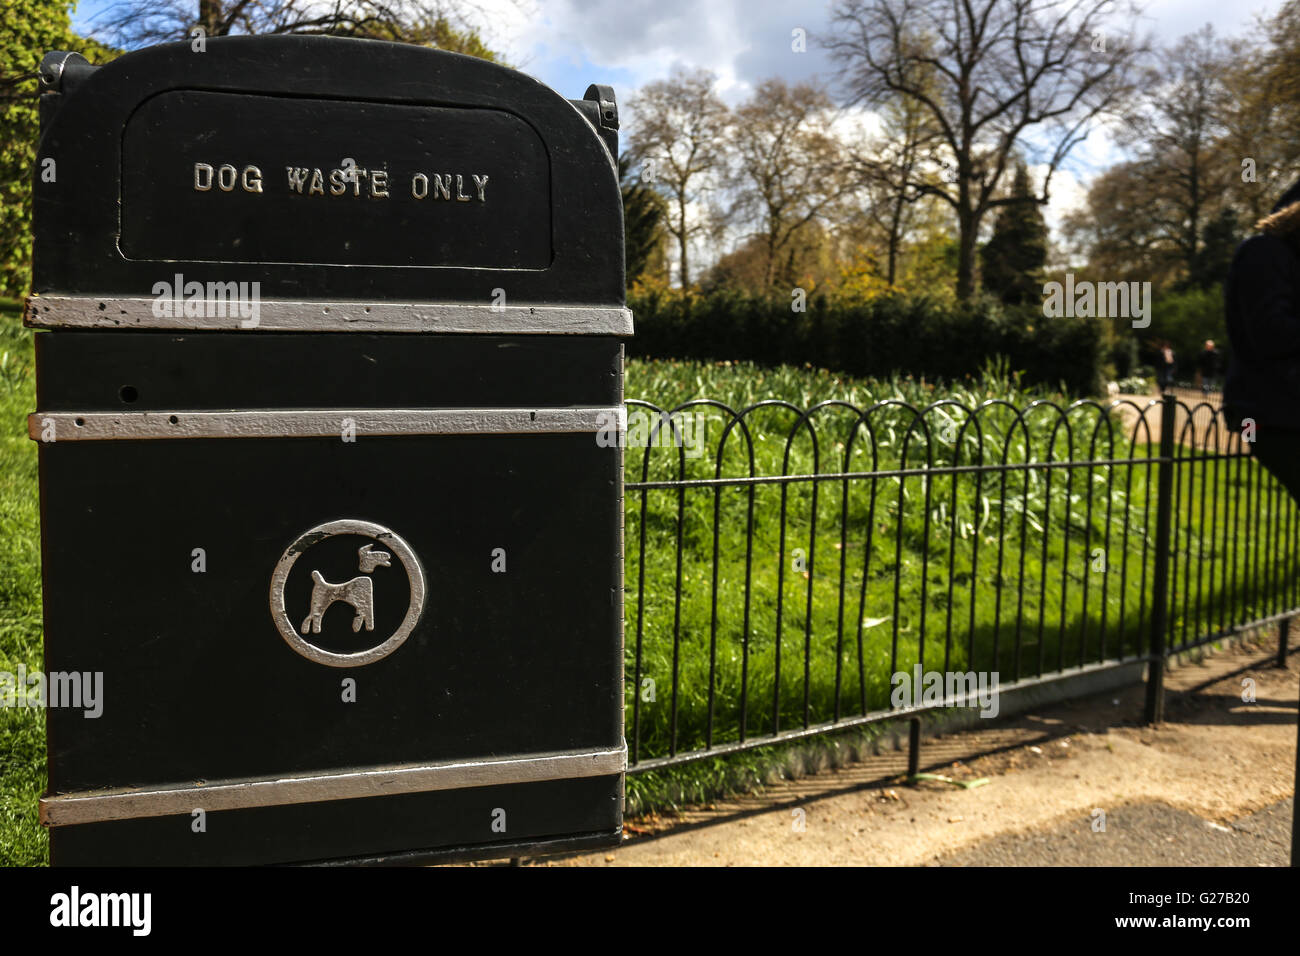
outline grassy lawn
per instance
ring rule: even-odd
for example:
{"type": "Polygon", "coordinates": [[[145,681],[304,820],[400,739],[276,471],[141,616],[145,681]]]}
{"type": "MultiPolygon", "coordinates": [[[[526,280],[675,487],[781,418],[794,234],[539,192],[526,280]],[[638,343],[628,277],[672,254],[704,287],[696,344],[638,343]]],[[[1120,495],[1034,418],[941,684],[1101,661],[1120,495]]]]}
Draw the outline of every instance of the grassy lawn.
{"type": "MultiPolygon", "coordinates": [[[[927,669],[999,670],[1004,681],[1145,648],[1154,520],[1154,469],[1116,464],[1078,471],[916,476],[779,485],[690,489],[679,502],[677,490],[629,491],[626,527],[628,737],[637,728],[642,759],[693,748],[739,738],[742,722],[748,737],[888,706],[889,675],[922,659],[927,669]],[[653,701],[633,676],[654,681],[653,701]],[[676,588],[679,535],[682,589],[676,588]]],[[[1020,389],[1013,377],[993,371],[940,392],[917,380],[856,381],[818,370],[672,362],[632,362],[626,394],[668,407],[704,396],[737,407],[777,398],[803,409],[831,397],[862,407],[891,398],[923,407],[942,397],[973,407],[990,399],[1008,403],[980,414],[978,430],[955,405],[928,412],[930,466],[1028,460],[1143,456],[1118,421],[1095,409],[1077,409],[1065,423],[1051,405],[1040,405],[1018,425],[1013,410],[1053,395],[1020,389]]],[[[1279,581],[1294,565],[1247,563],[1255,530],[1284,512],[1257,492],[1258,471],[1248,462],[1183,470],[1175,544],[1174,633],[1198,634],[1261,612],[1271,591],[1260,582],[1279,581]]],[[[0,671],[42,668],[36,446],[26,438],[25,416],[35,407],[31,333],[22,329],[17,303],[0,303],[0,671]]],[[[774,404],[747,418],[756,476],[915,467],[927,459],[927,441],[917,438],[910,413],[895,407],[873,416],[874,444],[846,408],[828,408],[816,418],[816,449],[806,428],[787,443],[798,414],[774,404]]],[[[42,712],[0,707],[0,864],[39,864],[48,860],[46,833],[37,825],[36,802],[46,783],[42,712]]],[[[627,449],[627,481],[670,479],[680,474],[677,448],[627,449]]],[[[687,459],[682,475],[713,478],[725,417],[719,409],[701,407],[707,414],[703,457],[687,459]]],[[[751,475],[750,444],[733,431],[716,474],[727,477],[751,475]]],[[[711,761],[657,775],[661,782],[726,775],[711,761]]],[[[629,798],[652,804],[656,774],[629,778],[629,798]]],[[[1300,528],[1289,510],[1286,541],[1300,528]]],[[[761,764],[754,755],[738,755],[732,763],[761,764]]]]}
{"type": "MultiPolygon", "coordinates": [[[[22,328],[20,304],[0,299],[0,670],[14,674],[20,664],[30,671],[43,669],[41,635],[39,523],[36,446],[26,436],[26,416],[35,408],[32,333],[22,328]]],[[[37,824],[37,800],[46,787],[44,715],[41,710],[0,707],[0,754],[4,760],[0,781],[0,864],[27,865],[47,862],[48,843],[45,831],[37,824]]]]}
{"type": "MultiPolygon", "coordinates": [[[[1156,466],[1117,464],[1086,469],[854,479],[815,483],[716,488],[628,490],[626,531],[628,740],[643,760],[718,744],[773,732],[889,708],[890,676],[923,661],[925,670],[998,671],[1003,683],[1148,649],[1156,510],[1156,466]]],[[[1019,389],[1013,379],[996,371],[938,392],[917,381],[857,382],[822,371],[660,362],[629,367],[627,395],[655,397],[663,408],[704,394],[739,409],[762,398],[780,397],[803,409],[831,395],[863,408],[894,399],[922,408],[943,397],[973,408],[987,401],[1007,401],[979,414],[979,431],[955,405],[928,412],[930,467],[1035,461],[1144,458],[1149,452],[1117,418],[1089,405],[1064,414],[1041,403],[1018,425],[1012,410],[1052,396],[1019,389]]],[[[1173,533],[1170,629],[1174,644],[1294,605],[1296,514],[1288,499],[1269,491],[1252,459],[1179,465],[1173,533]],[[1284,582],[1291,590],[1286,606],[1274,601],[1284,582]]],[[[752,473],[746,440],[733,430],[719,469],[715,453],[729,415],[697,405],[711,415],[702,457],[682,459],[676,447],[628,448],[626,481],[727,477],[914,468],[926,462],[927,442],[918,429],[903,455],[912,413],[888,408],[873,416],[874,446],[852,410],[830,407],[816,416],[817,446],[791,409],[770,406],[747,417],[753,449],[752,473]]]]}

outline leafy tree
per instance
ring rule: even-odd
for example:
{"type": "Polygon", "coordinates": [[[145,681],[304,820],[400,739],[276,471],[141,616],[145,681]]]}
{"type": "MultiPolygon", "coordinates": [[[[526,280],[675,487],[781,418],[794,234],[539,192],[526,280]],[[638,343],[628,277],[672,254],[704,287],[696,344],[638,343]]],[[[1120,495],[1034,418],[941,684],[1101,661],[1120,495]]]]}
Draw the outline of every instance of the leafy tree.
{"type": "Polygon", "coordinates": [[[1227,277],[1237,244],[1241,238],[1237,225],[1238,217],[1233,208],[1225,205],[1205,226],[1201,242],[1188,284],[1203,289],[1226,282],[1227,277]]]}
{"type": "Polygon", "coordinates": [[[1010,196],[1020,201],[999,208],[992,237],[981,249],[982,282],[985,289],[1006,303],[1015,305],[1028,303],[1041,297],[1043,271],[1047,258],[1047,228],[1025,166],[1022,162],[1017,165],[1010,196]]]}
{"type": "MultiPolygon", "coordinates": [[[[1265,87],[1278,111],[1276,128],[1280,134],[1288,139],[1292,158],[1300,154],[1300,72],[1295,68],[1300,59],[1300,0],[1287,0],[1266,26],[1270,47],[1264,60],[1264,70],[1255,69],[1257,87],[1265,87]]],[[[1250,62],[1245,68],[1258,65],[1250,62]]]]}
{"type": "Polygon", "coordinates": [[[65,0],[8,0],[4,16],[0,18],[0,209],[0,294],[12,297],[24,297],[30,289],[31,244],[31,191],[39,134],[37,78],[39,63],[46,52],[68,48],[80,52],[93,63],[102,63],[116,55],[116,51],[75,36],[70,29],[71,4],[65,0]]]}
{"type": "Polygon", "coordinates": [[[838,249],[827,227],[814,219],[799,230],[797,240],[788,243],[779,263],[779,275],[783,277],[784,287],[775,287],[769,283],[768,275],[770,252],[766,236],[752,235],[732,251],[724,255],[701,277],[700,287],[706,293],[721,289],[728,289],[768,295],[779,288],[778,297],[789,301],[790,291],[796,287],[811,290],[827,291],[840,287],[850,278],[843,266],[836,261],[838,249]]]}
{"type": "Polygon", "coordinates": [[[1116,164],[1095,177],[1088,189],[1086,204],[1065,217],[1064,230],[1072,245],[1085,256],[1089,266],[1103,281],[1152,281],[1157,287],[1165,285],[1177,275],[1181,267],[1181,261],[1173,244],[1168,241],[1165,225],[1150,214],[1156,202],[1155,191],[1158,175],[1148,160],[1134,160],[1116,164]]]}
{"type": "MultiPolygon", "coordinates": [[[[1276,44],[1287,43],[1285,31],[1271,37],[1267,31],[1257,31],[1245,37],[1228,39],[1222,77],[1224,110],[1221,120],[1224,132],[1218,155],[1229,159],[1228,201],[1243,214],[1239,225],[1250,225],[1267,215],[1273,203],[1300,175],[1300,81],[1295,80],[1295,64],[1300,58],[1300,15],[1297,19],[1297,35],[1291,49],[1276,44]]],[[[1300,5],[1290,4],[1290,8],[1300,11],[1300,5]]]]}

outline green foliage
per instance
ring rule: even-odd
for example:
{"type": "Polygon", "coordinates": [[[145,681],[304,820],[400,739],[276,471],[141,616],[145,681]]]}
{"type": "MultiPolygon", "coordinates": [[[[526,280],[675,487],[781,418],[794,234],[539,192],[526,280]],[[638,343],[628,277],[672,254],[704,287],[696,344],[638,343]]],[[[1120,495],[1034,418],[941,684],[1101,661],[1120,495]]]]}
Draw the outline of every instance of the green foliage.
{"type": "Polygon", "coordinates": [[[4,97],[0,104],[0,295],[25,296],[30,286],[31,238],[30,234],[31,186],[39,128],[36,92],[36,75],[41,58],[50,50],[65,48],[69,34],[69,4],[56,0],[11,0],[0,20],[0,93],[4,97]]]}
{"type": "Polygon", "coordinates": [[[1143,359],[1153,363],[1155,343],[1167,339],[1175,350],[1178,378],[1190,378],[1195,368],[1195,362],[1207,339],[1214,340],[1218,349],[1227,356],[1228,344],[1222,286],[1216,285],[1206,288],[1194,287],[1156,294],[1153,298],[1151,326],[1140,332],[1140,345],[1145,347],[1143,359]]]}
{"type": "Polygon", "coordinates": [[[73,35],[68,24],[72,6],[65,0],[9,0],[0,21],[0,112],[0,296],[26,296],[31,286],[31,184],[35,169],[39,129],[36,74],[42,57],[49,51],[64,49],[79,52],[93,63],[103,63],[117,52],[99,43],[73,35]]]}
{"type": "Polygon", "coordinates": [[[982,281],[984,289],[1004,303],[1015,305],[1026,304],[1041,300],[1044,268],[1046,263],[1048,240],[1046,225],[1023,163],[1018,163],[1010,196],[1016,202],[999,208],[991,239],[981,248],[982,281]]]}
{"type": "Polygon", "coordinates": [[[1230,206],[1224,206],[1202,229],[1202,243],[1196,254],[1196,265],[1186,283],[1205,290],[1226,282],[1236,247],[1242,237],[1238,233],[1236,212],[1230,206]]]}
{"type": "Polygon", "coordinates": [[[867,300],[816,296],[807,301],[807,312],[792,312],[792,301],[723,290],[704,295],[686,296],[658,289],[648,289],[632,294],[629,303],[637,320],[637,335],[628,345],[628,355],[639,357],[747,361],[767,366],[802,365],[832,369],[859,377],[888,378],[895,373],[953,382],[979,370],[989,360],[1003,356],[1027,383],[1061,387],[1075,394],[1099,394],[1103,366],[1103,321],[1079,318],[1044,318],[1039,309],[1007,307],[982,295],[965,302],[922,295],[890,294],[867,300]]]}
{"type": "Polygon", "coordinates": [[[470,27],[459,28],[444,16],[429,17],[425,16],[411,22],[368,22],[359,30],[346,23],[334,23],[325,31],[335,34],[419,45],[470,56],[505,65],[504,58],[485,44],[477,31],[470,27]]]}
{"type": "MultiPolygon", "coordinates": [[[[21,327],[20,310],[13,304],[0,304],[0,430],[0,671],[15,673],[20,663],[31,672],[43,668],[40,583],[39,521],[36,446],[26,435],[26,415],[35,407],[34,382],[28,371],[33,363],[33,335],[21,327]]],[[[0,707],[0,840],[0,865],[40,864],[47,858],[47,835],[37,822],[37,802],[46,786],[44,716],[40,710],[0,707]]]]}

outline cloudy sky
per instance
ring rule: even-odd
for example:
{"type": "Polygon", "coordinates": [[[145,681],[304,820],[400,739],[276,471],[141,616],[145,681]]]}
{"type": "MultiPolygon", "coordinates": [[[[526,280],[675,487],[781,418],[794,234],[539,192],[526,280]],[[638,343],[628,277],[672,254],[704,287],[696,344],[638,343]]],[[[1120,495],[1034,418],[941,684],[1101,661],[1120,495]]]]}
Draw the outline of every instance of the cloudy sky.
{"type": "MultiPolygon", "coordinates": [[[[580,97],[591,82],[612,85],[624,104],[639,85],[667,76],[675,66],[707,68],[717,74],[723,98],[734,104],[744,99],[762,80],[775,75],[792,82],[814,78],[833,88],[836,70],[814,39],[827,30],[830,2],[789,0],[466,0],[481,9],[488,44],[504,53],[507,60],[570,98],[580,97]],[[796,27],[808,31],[807,53],[798,54],[791,51],[791,33],[796,27]]],[[[1255,15],[1275,12],[1283,0],[1149,0],[1145,4],[1147,26],[1158,41],[1171,41],[1211,23],[1222,37],[1243,33],[1255,15]]],[[[1078,147],[1054,180],[1053,201],[1046,214],[1054,227],[1063,213],[1078,203],[1089,179],[1117,157],[1105,133],[1099,131],[1078,147]]],[[[82,0],[74,21],[83,30],[112,0],[82,0]]]]}
{"type": "MultiPolygon", "coordinates": [[[[592,81],[611,84],[622,97],[646,82],[666,76],[675,65],[706,67],[718,75],[724,98],[733,103],[743,100],[764,79],[777,74],[790,82],[813,78],[833,87],[837,70],[812,39],[828,30],[830,3],[783,0],[525,0],[509,24],[502,17],[498,42],[513,62],[569,97],[578,97],[592,81]],[[806,54],[791,52],[791,31],[800,26],[811,37],[806,54]]],[[[1280,7],[1283,0],[1150,0],[1145,5],[1146,25],[1158,42],[1173,41],[1210,23],[1222,37],[1244,32],[1256,14],[1270,14],[1280,7]]],[[[1055,175],[1048,221],[1055,227],[1063,213],[1080,202],[1090,177],[1114,161],[1117,154],[1104,132],[1099,132],[1075,149],[1065,169],[1055,175]]]]}
{"type": "MultiPolygon", "coordinates": [[[[718,74],[726,98],[742,99],[759,81],[775,74],[794,81],[815,76],[826,82],[834,81],[835,69],[812,42],[806,54],[796,55],[790,49],[791,30],[804,27],[811,37],[827,31],[830,3],[789,0],[523,0],[513,9],[507,0],[493,0],[488,9],[514,10],[513,16],[496,17],[499,43],[513,62],[568,96],[580,96],[588,83],[599,81],[627,90],[667,75],[675,64],[706,67],[718,74]]],[[[1209,23],[1223,36],[1241,32],[1256,12],[1269,13],[1281,6],[1282,0],[1147,0],[1147,24],[1158,40],[1174,40],[1209,23]]]]}

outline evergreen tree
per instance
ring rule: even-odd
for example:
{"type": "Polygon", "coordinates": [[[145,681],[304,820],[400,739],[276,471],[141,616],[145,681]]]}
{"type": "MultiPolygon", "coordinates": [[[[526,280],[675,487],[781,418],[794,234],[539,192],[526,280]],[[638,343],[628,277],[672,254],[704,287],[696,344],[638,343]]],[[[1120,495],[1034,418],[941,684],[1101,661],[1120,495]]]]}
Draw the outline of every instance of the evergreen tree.
{"type": "Polygon", "coordinates": [[[1033,301],[1042,295],[1043,271],[1047,256],[1047,229],[1030,183],[1028,172],[1023,163],[1017,163],[1010,197],[1020,200],[1000,208],[995,222],[993,235],[981,250],[982,275],[984,288],[1007,304],[1017,305],[1033,301]]]}
{"type": "Polygon", "coordinates": [[[1193,273],[1189,276],[1187,285],[1202,289],[1207,289],[1226,280],[1239,238],[1235,211],[1230,207],[1224,206],[1205,226],[1202,232],[1202,242],[1195,259],[1193,273]]]}
{"type": "Polygon", "coordinates": [[[619,168],[624,217],[626,259],[625,266],[627,286],[631,286],[646,270],[663,240],[662,222],[665,212],[664,200],[658,193],[631,175],[629,155],[625,154],[619,159],[619,168]]]}

